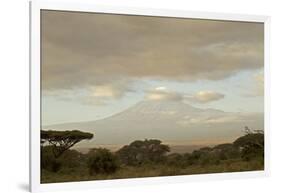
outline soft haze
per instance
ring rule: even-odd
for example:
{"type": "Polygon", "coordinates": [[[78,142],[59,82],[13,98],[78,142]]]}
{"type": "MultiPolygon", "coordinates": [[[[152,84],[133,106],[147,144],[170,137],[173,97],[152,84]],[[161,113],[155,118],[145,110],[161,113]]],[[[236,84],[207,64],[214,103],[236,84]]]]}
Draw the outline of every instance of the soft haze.
{"type": "MultiPolygon", "coordinates": [[[[192,140],[192,134],[199,140],[228,140],[240,135],[244,124],[263,130],[263,117],[264,105],[263,101],[264,27],[261,23],[238,22],[172,18],[85,13],[75,12],[49,11],[44,10],[42,16],[42,125],[51,128],[57,127],[66,129],[68,125],[60,126],[56,125],[62,123],[87,122],[86,126],[101,127],[91,129],[103,130],[100,136],[111,135],[116,131],[117,127],[121,132],[123,127],[134,126],[132,120],[143,115],[149,111],[159,120],[147,127],[148,131],[139,134],[142,138],[157,137],[153,132],[149,133],[150,126],[154,124],[153,128],[160,127],[162,120],[171,120],[166,125],[177,128],[180,134],[170,138],[165,135],[161,135],[164,139],[174,141],[192,140]],[[186,105],[180,112],[176,110],[181,104],[186,105]],[[117,118],[123,123],[114,128],[117,118]],[[155,109],[162,109],[162,111],[149,108],[155,104],[155,109]],[[107,120],[107,123],[100,123],[101,120],[107,120]],[[214,131],[212,127],[219,129],[214,131]]],[[[122,143],[122,137],[115,143],[122,143]]],[[[132,140],[135,136],[126,136],[132,140]]],[[[68,126],[72,130],[73,124],[68,126]]],[[[169,133],[168,128],[164,129],[169,133]]]]}

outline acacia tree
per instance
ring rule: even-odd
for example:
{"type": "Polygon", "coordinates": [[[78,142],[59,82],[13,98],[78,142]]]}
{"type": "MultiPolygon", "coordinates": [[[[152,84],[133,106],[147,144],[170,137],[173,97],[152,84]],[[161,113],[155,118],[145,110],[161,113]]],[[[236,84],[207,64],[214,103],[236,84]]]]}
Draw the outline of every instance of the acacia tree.
{"type": "Polygon", "coordinates": [[[83,140],[88,140],[92,139],[94,135],[91,133],[83,132],[78,130],[66,131],[58,131],[52,130],[44,131],[46,130],[41,130],[41,147],[43,147],[45,143],[53,147],[52,150],[55,158],[59,158],[64,152],[79,142],[83,140]]]}
{"type": "Polygon", "coordinates": [[[165,154],[170,151],[170,150],[169,146],[165,145],[159,140],[155,139],[151,139],[149,140],[145,139],[144,141],[139,140],[135,141],[128,145],[123,146],[121,149],[116,152],[122,162],[123,163],[127,165],[139,165],[150,162],[159,162],[163,161],[164,157],[165,154]]]}
{"type": "Polygon", "coordinates": [[[264,134],[262,130],[250,130],[249,128],[247,133],[243,136],[239,138],[233,142],[233,145],[242,149],[242,153],[241,157],[247,161],[254,157],[263,157],[264,155],[264,134]]]}

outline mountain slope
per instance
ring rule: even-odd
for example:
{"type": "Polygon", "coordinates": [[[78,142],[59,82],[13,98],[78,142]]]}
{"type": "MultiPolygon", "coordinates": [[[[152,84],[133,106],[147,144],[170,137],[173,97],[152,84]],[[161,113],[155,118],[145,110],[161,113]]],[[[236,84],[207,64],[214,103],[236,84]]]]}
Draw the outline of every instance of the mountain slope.
{"type": "Polygon", "coordinates": [[[92,146],[99,144],[127,144],[137,139],[156,138],[168,143],[183,144],[203,144],[213,143],[216,141],[225,141],[230,140],[242,135],[243,128],[247,125],[251,128],[258,129],[263,129],[263,113],[231,113],[213,109],[204,109],[196,108],[181,102],[163,101],[159,102],[151,101],[143,101],[124,111],[107,118],[95,121],[74,123],[69,123],[47,126],[42,129],[69,130],[78,129],[84,131],[93,132],[95,135],[94,139],[89,142],[82,142],[79,146],[81,147],[92,146]]]}

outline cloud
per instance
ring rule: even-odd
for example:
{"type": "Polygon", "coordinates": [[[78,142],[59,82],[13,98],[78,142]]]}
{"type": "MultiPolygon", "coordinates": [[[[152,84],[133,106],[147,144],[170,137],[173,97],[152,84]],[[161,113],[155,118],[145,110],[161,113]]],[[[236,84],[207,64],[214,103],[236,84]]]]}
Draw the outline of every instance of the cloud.
{"type": "Polygon", "coordinates": [[[242,94],[242,96],[249,97],[260,97],[264,96],[264,72],[263,71],[253,74],[250,80],[250,87],[246,92],[242,94]]]}
{"type": "Polygon", "coordinates": [[[213,91],[200,91],[194,94],[182,93],[170,90],[163,86],[159,87],[154,88],[156,89],[148,90],[146,94],[146,99],[149,100],[162,101],[160,100],[173,101],[178,101],[182,102],[184,101],[188,102],[203,103],[207,103],[223,99],[225,96],[226,95],[213,91]]]}
{"type": "Polygon", "coordinates": [[[95,88],[93,95],[93,97],[114,97],[119,95],[119,92],[115,93],[113,88],[110,86],[99,86],[95,88]]]}
{"type": "Polygon", "coordinates": [[[102,85],[100,86],[96,86],[91,89],[91,92],[87,98],[87,103],[91,103],[98,104],[102,105],[107,103],[108,101],[121,98],[124,94],[125,93],[124,88],[119,88],[118,86],[112,85],[102,85]]]}
{"type": "Polygon", "coordinates": [[[204,116],[204,115],[197,117],[191,116],[187,116],[177,122],[177,124],[184,126],[195,125],[216,125],[221,124],[219,125],[232,124],[247,122],[249,124],[257,123],[256,122],[257,120],[262,119],[263,115],[260,113],[233,113],[220,111],[219,113],[215,113],[211,116],[204,116]]]}
{"type": "Polygon", "coordinates": [[[162,86],[158,87],[156,87],[155,90],[161,90],[159,91],[163,90],[161,91],[168,89],[166,87],[162,86]]]}
{"type": "Polygon", "coordinates": [[[110,84],[106,84],[100,85],[92,86],[90,90],[91,90],[92,94],[91,95],[92,97],[101,98],[113,98],[115,99],[123,97],[123,95],[127,92],[133,92],[134,89],[132,87],[128,87],[128,83],[125,81],[118,81],[120,82],[115,82],[110,84]]]}
{"type": "MultiPolygon", "coordinates": [[[[220,117],[212,118],[205,120],[205,122],[210,124],[221,123],[227,123],[240,122],[245,121],[245,117],[244,117],[240,115],[229,115],[220,117]]],[[[254,120],[247,120],[250,121],[256,121],[254,120]]]]}
{"type": "Polygon", "coordinates": [[[84,87],[76,89],[71,89],[47,90],[43,90],[43,95],[51,97],[55,97],[58,99],[66,101],[75,101],[80,103],[90,105],[88,104],[95,105],[104,105],[109,103],[114,100],[122,98],[125,95],[129,92],[134,92],[133,88],[127,86],[129,85],[124,82],[116,82],[112,84],[97,85],[95,86],[84,87]]]}
{"type": "Polygon", "coordinates": [[[256,84],[256,92],[258,96],[264,96],[264,73],[262,72],[258,74],[254,76],[254,77],[256,84]]]}
{"type": "Polygon", "coordinates": [[[187,101],[201,103],[206,103],[215,101],[223,99],[225,96],[226,95],[213,91],[200,91],[195,94],[187,96],[185,98],[187,101]]]}
{"type": "Polygon", "coordinates": [[[158,87],[153,90],[148,91],[146,95],[146,100],[163,101],[182,101],[184,96],[183,94],[176,92],[167,90],[166,88],[164,89],[162,89],[164,87],[158,87]]]}
{"type": "Polygon", "coordinates": [[[132,81],[144,78],[155,79],[165,79],[191,81],[202,80],[216,80],[223,79],[243,70],[257,69],[263,67],[263,24],[259,23],[221,21],[154,17],[96,14],[73,12],[51,11],[43,10],[42,15],[42,90],[49,90],[70,89],[112,84],[126,78],[128,85],[132,81]]]}

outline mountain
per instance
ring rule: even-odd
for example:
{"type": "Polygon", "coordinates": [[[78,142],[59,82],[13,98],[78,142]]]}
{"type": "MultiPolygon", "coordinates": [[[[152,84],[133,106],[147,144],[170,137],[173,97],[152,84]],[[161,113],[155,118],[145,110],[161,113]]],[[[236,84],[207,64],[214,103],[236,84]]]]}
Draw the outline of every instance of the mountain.
{"type": "Polygon", "coordinates": [[[212,144],[230,141],[243,134],[243,129],[245,126],[256,129],[263,129],[263,113],[234,113],[226,112],[214,109],[205,109],[197,108],[182,102],[164,101],[144,101],[140,102],[124,111],[100,120],[85,122],[69,123],[46,126],[42,129],[65,130],[72,130],[76,129],[94,133],[94,140],[81,142],[77,147],[90,147],[100,145],[124,145],[138,139],[154,138],[162,140],[165,143],[177,145],[193,145],[212,144]]]}

